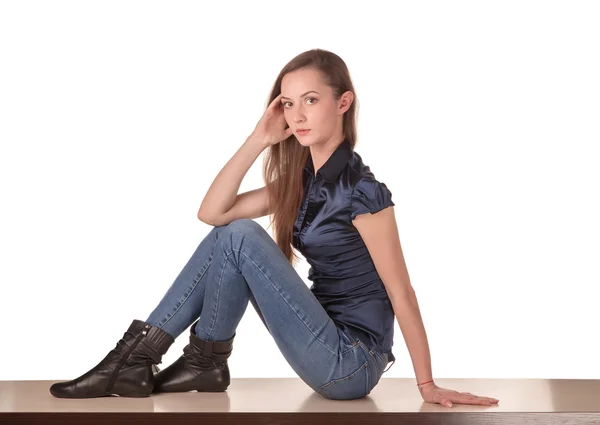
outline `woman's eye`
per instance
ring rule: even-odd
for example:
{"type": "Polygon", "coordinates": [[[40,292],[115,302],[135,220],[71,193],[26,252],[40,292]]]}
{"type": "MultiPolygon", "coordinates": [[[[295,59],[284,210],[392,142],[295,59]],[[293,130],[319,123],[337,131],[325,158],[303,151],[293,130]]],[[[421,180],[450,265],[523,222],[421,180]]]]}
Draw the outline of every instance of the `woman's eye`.
{"type": "MultiPolygon", "coordinates": [[[[316,98],[308,97],[307,99],[316,101],[317,100],[316,98]]],[[[285,108],[286,104],[291,103],[289,102],[282,102],[282,104],[285,108]]],[[[310,103],[311,105],[315,103],[310,103]]]]}

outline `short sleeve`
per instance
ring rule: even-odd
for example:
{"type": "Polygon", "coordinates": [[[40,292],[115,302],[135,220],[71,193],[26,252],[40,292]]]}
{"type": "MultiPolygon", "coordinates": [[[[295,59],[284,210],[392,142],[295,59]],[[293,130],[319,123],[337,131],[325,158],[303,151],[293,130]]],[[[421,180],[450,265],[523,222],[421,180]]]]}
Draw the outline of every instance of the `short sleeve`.
{"type": "Polygon", "coordinates": [[[395,206],[395,204],[392,200],[392,194],[385,184],[376,180],[370,179],[363,179],[356,183],[352,196],[351,203],[351,220],[353,220],[357,215],[369,212],[373,214],[380,211],[389,206],[395,206]]]}

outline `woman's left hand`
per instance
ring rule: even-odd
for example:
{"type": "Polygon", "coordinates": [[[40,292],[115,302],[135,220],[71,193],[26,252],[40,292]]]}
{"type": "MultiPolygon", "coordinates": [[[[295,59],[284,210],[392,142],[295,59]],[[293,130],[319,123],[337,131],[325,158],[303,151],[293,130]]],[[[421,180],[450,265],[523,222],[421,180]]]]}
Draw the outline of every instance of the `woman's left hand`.
{"type": "Polygon", "coordinates": [[[420,391],[422,398],[427,402],[440,404],[446,407],[452,407],[452,403],[462,404],[481,405],[490,406],[493,404],[497,404],[499,400],[494,398],[476,396],[468,392],[459,392],[452,390],[439,387],[434,384],[430,384],[430,385],[423,387],[420,391]]]}

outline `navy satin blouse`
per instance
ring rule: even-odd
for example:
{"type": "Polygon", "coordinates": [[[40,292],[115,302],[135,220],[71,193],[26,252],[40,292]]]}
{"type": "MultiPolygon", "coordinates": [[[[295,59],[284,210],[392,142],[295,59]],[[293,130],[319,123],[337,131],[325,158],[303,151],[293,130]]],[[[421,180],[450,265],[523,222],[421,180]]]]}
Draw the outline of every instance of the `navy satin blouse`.
{"type": "Polygon", "coordinates": [[[346,333],[359,339],[371,349],[388,353],[390,361],[396,360],[392,353],[394,326],[394,310],[383,283],[376,270],[367,248],[352,221],[358,214],[375,213],[389,206],[395,205],[391,198],[392,194],[385,184],[378,181],[347,140],[344,140],[315,174],[311,155],[307,160],[303,173],[304,195],[294,227],[293,236],[293,245],[306,259],[310,266],[308,277],[313,283],[311,290],[337,326],[342,328],[346,333]]]}

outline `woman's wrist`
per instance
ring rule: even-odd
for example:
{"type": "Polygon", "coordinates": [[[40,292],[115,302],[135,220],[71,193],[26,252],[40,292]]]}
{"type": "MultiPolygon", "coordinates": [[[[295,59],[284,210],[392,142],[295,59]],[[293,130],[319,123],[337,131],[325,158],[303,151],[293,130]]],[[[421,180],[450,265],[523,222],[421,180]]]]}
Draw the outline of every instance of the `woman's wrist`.
{"type": "Polygon", "coordinates": [[[253,145],[258,146],[260,147],[261,151],[267,148],[268,146],[265,142],[263,137],[260,135],[253,133],[247,138],[247,142],[253,145]]]}
{"type": "Polygon", "coordinates": [[[419,391],[423,391],[422,390],[436,385],[434,381],[433,380],[430,380],[420,383],[417,384],[419,391]]]}

